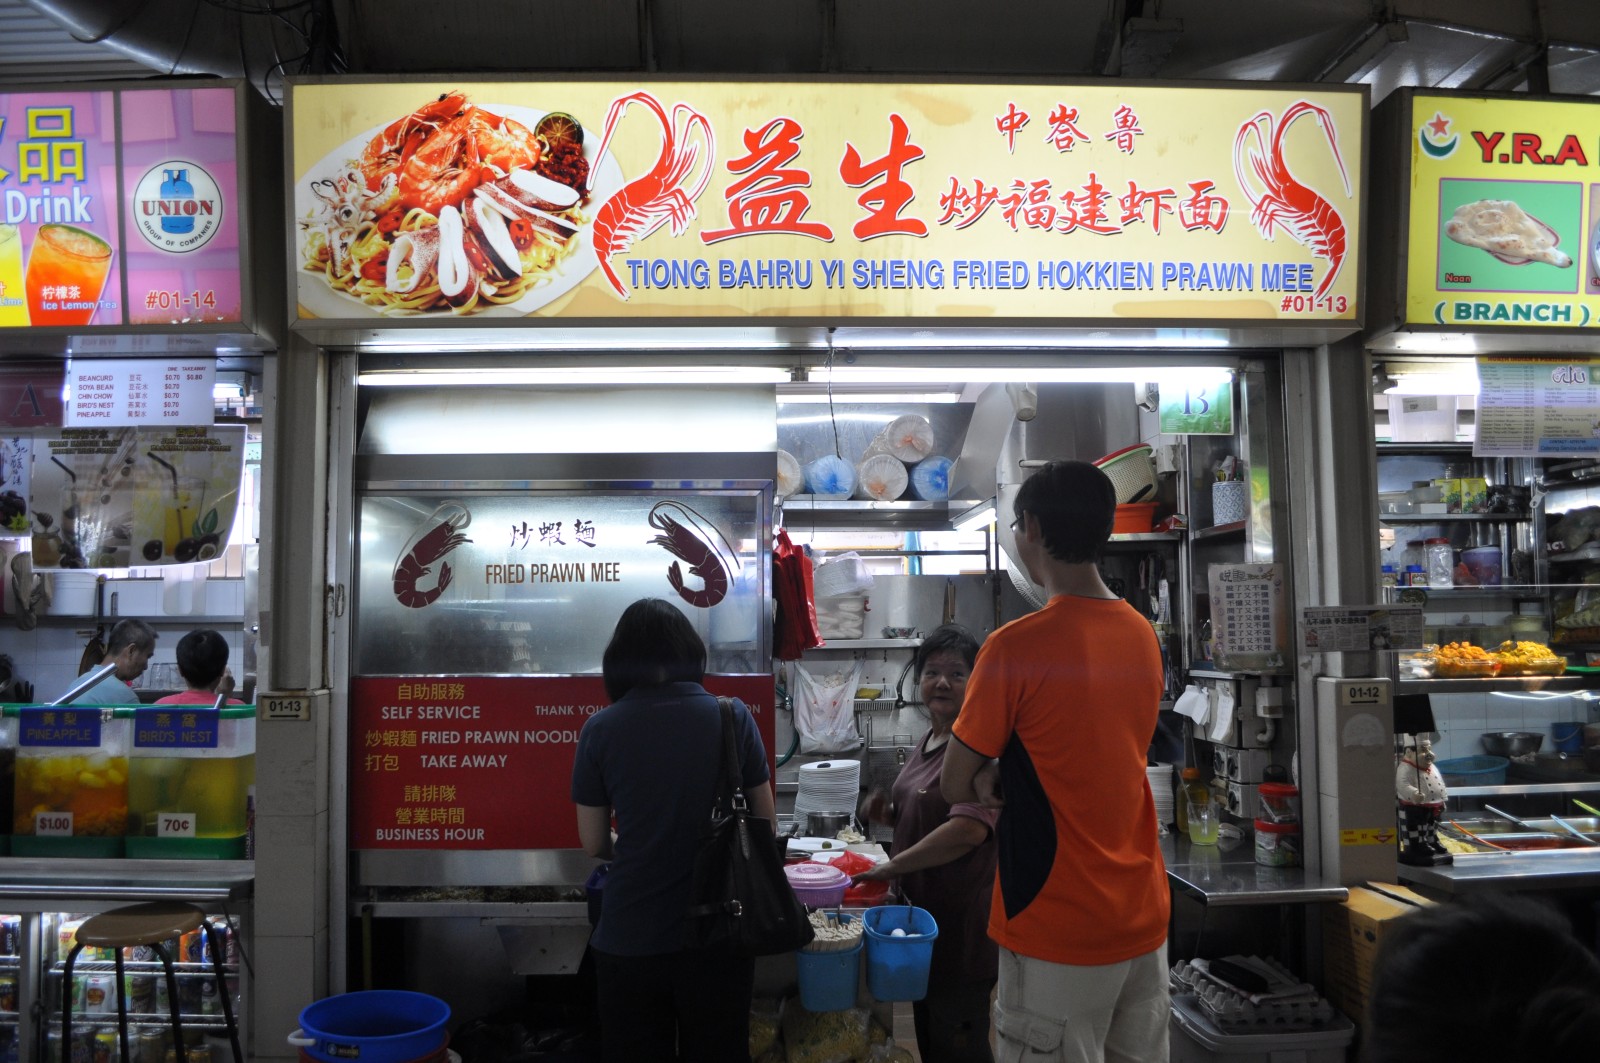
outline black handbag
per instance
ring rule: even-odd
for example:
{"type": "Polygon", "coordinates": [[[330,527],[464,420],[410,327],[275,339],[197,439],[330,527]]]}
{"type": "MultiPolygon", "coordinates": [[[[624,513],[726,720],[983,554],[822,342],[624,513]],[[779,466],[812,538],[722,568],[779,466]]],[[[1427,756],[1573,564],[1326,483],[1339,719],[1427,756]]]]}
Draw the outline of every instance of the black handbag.
{"type": "Polygon", "coordinates": [[[686,948],[722,947],[742,956],[770,955],[793,951],[809,943],[815,935],[804,908],[786,879],[770,820],[749,813],[743,789],[735,745],[732,702],[719,697],[723,751],[714,807],[701,837],[693,868],[693,884],[684,943],[686,948]]]}

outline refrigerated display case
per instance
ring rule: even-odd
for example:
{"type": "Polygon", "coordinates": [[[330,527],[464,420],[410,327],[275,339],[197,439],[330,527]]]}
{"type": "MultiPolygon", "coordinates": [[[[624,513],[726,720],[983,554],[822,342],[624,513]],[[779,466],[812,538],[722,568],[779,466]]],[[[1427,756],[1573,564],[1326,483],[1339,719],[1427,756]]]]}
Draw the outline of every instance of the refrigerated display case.
{"type": "MultiPolygon", "coordinates": [[[[45,1063],[118,1058],[115,962],[109,950],[84,949],[75,961],[71,986],[63,985],[63,966],[77,925],[87,916],[142,901],[179,899],[199,906],[215,929],[224,957],[224,974],[243,1044],[248,1044],[250,864],[216,860],[186,872],[175,872],[167,862],[123,860],[115,871],[85,867],[98,861],[29,860],[34,877],[11,873],[0,887],[0,1063],[45,1063]],[[62,1052],[62,993],[72,992],[74,1051],[62,1052]]],[[[178,1005],[190,1061],[223,1063],[233,1056],[204,934],[198,930],[168,943],[178,986],[178,1005]]],[[[170,1045],[169,994],[153,949],[124,949],[132,1063],[165,1063],[170,1045]]]]}

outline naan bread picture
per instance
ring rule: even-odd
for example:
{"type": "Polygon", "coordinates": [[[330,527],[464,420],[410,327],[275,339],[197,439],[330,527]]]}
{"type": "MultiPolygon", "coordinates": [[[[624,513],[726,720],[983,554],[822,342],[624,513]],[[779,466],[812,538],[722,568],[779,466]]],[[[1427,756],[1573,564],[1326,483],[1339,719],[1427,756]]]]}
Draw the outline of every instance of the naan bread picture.
{"type": "Polygon", "coordinates": [[[1464,204],[1457,208],[1443,229],[1447,237],[1463,245],[1483,249],[1502,261],[1516,265],[1539,262],[1562,268],[1571,267],[1574,259],[1557,247],[1559,235],[1547,225],[1528,214],[1515,201],[1485,199],[1464,204]]]}

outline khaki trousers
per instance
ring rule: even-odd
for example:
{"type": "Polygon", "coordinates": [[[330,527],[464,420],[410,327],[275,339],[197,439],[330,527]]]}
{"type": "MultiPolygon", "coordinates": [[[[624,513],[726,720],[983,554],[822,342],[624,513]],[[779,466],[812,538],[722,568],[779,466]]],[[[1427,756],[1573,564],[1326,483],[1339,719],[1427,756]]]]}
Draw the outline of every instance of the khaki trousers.
{"type": "Polygon", "coordinates": [[[1028,957],[1000,948],[997,994],[993,1010],[997,1063],[1150,1063],[1167,1060],[1170,1007],[1165,944],[1150,953],[1119,963],[1096,966],[1065,965],[1028,957]]]}

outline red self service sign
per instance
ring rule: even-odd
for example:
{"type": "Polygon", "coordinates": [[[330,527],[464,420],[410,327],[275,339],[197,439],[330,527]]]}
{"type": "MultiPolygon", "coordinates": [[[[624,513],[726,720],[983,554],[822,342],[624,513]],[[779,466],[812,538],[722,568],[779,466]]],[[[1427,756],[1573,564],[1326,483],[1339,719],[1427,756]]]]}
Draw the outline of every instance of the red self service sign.
{"type": "MultiPolygon", "coordinates": [[[[559,849],[579,847],[570,789],[571,770],[583,722],[609,704],[600,675],[559,677],[393,677],[356,679],[351,687],[350,844],[355,849],[559,849]]],[[[774,738],[774,682],[771,676],[707,676],[707,690],[742,699],[753,711],[771,763],[774,738]]]]}

